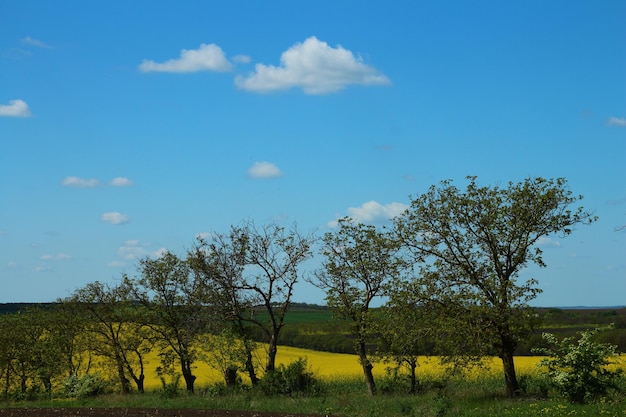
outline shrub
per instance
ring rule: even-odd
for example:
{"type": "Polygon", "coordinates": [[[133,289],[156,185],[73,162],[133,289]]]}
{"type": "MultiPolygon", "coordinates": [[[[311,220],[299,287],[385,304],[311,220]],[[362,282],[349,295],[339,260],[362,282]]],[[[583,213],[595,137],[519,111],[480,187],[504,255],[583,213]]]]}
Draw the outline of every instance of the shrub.
{"type": "Polygon", "coordinates": [[[161,392],[162,397],[167,398],[176,398],[179,394],[179,388],[180,384],[181,374],[177,373],[172,376],[170,383],[168,382],[163,374],[159,375],[162,387],[161,392]]]}
{"type": "Polygon", "coordinates": [[[548,333],[544,333],[543,338],[552,346],[544,349],[537,349],[535,352],[548,356],[539,363],[540,367],[546,369],[549,382],[564,396],[571,402],[581,404],[608,394],[609,390],[618,388],[619,381],[622,377],[622,369],[618,368],[614,370],[608,368],[616,356],[616,346],[595,342],[592,337],[601,329],[581,332],[578,340],[574,337],[565,338],[559,341],[555,335],[548,333]]]}
{"type": "Polygon", "coordinates": [[[63,387],[65,395],[69,397],[83,398],[90,397],[102,394],[106,392],[108,385],[107,381],[99,374],[86,374],[81,377],[76,375],[72,375],[65,379],[63,387]]]}
{"type": "Polygon", "coordinates": [[[287,395],[300,394],[306,394],[310,395],[318,392],[320,387],[319,382],[308,368],[308,364],[306,358],[300,358],[286,366],[282,364],[273,371],[267,373],[261,381],[260,387],[263,392],[268,395],[287,394],[287,395]]]}

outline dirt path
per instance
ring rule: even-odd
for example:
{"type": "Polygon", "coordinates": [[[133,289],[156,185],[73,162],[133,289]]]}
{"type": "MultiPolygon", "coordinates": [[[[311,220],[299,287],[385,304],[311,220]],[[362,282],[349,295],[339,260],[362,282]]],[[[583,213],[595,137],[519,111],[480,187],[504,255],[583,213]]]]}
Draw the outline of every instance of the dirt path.
{"type": "Polygon", "coordinates": [[[128,408],[0,408],[0,417],[63,417],[67,416],[82,417],[113,417],[117,416],[132,417],[320,417],[318,416],[274,413],[263,412],[245,411],[209,410],[183,409],[128,408]]]}

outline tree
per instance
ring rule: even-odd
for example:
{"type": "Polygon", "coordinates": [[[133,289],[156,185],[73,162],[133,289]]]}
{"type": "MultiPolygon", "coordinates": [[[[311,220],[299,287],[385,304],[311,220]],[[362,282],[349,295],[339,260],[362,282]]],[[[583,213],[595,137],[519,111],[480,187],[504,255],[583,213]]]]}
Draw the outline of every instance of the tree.
{"type": "Polygon", "coordinates": [[[278,343],[280,332],[285,323],[285,316],[290,306],[294,288],[299,279],[299,266],[311,256],[311,246],[315,240],[313,236],[300,234],[295,225],[288,230],[274,223],[258,228],[251,222],[231,228],[231,236],[244,267],[239,281],[234,283],[233,290],[245,292],[253,304],[262,306],[265,315],[255,315],[253,310],[249,312],[253,314],[244,319],[259,327],[267,336],[268,348],[265,372],[274,372],[278,343]]]}
{"type": "Polygon", "coordinates": [[[434,355],[434,339],[438,329],[437,323],[440,319],[434,312],[414,298],[415,293],[412,288],[411,283],[399,279],[391,280],[389,288],[386,292],[388,300],[379,310],[374,323],[374,330],[379,336],[379,343],[375,354],[387,362],[394,361],[397,368],[403,367],[409,372],[410,392],[414,394],[420,390],[420,384],[416,374],[420,356],[434,355]]]}
{"type": "Polygon", "coordinates": [[[249,351],[244,339],[243,340],[230,329],[225,329],[219,334],[204,335],[203,340],[203,346],[206,352],[204,358],[208,365],[215,369],[219,370],[223,376],[227,388],[234,388],[238,382],[237,372],[240,368],[245,367],[248,359],[249,351]]]}
{"type": "Polygon", "coordinates": [[[338,220],[338,231],[324,234],[321,253],[324,257],[321,268],[316,271],[312,283],[325,291],[327,303],[337,316],[352,322],[351,331],[355,338],[355,349],[363,370],[368,391],[372,396],[377,391],[372,371],[373,365],[368,354],[367,343],[370,332],[371,317],[370,308],[372,301],[377,297],[383,295],[384,285],[389,279],[396,277],[401,273],[404,263],[398,255],[398,248],[389,233],[380,231],[374,226],[354,222],[349,216],[338,220]]]}
{"type": "MultiPolygon", "coordinates": [[[[248,318],[254,310],[257,297],[248,293],[242,288],[243,272],[245,265],[245,241],[232,229],[230,235],[225,236],[214,232],[209,239],[199,238],[193,249],[188,252],[187,258],[193,270],[204,282],[208,292],[207,297],[210,301],[221,326],[212,329],[215,334],[225,333],[238,338],[245,353],[244,367],[254,387],[258,382],[254,360],[254,352],[256,345],[251,334],[248,318]]],[[[232,367],[225,371],[232,373],[225,377],[228,383],[234,379],[232,367]]]]}
{"type": "Polygon", "coordinates": [[[574,225],[592,223],[596,218],[582,208],[572,211],[569,206],[583,198],[573,196],[565,179],[530,178],[516,184],[510,182],[506,188],[481,186],[476,183],[476,177],[468,177],[469,183],[465,191],[458,190],[449,180],[443,181],[439,187],[433,186],[424,194],[414,198],[409,209],[395,220],[396,237],[413,256],[419,270],[415,279],[423,300],[439,304],[441,313],[455,319],[457,329],[466,329],[471,326],[483,340],[481,348],[487,353],[490,347],[502,359],[507,393],[512,396],[519,392],[513,357],[517,345],[537,324],[536,316],[528,309],[528,304],[540,291],[534,279],[519,283],[519,272],[531,262],[545,268],[541,250],[537,245],[541,239],[556,234],[569,235],[574,225]]]}
{"type": "Polygon", "coordinates": [[[179,364],[181,372],[186,384],[186,390],[193,393],[196,377],[193,373],[193,363],[197,360],[198,354],[197,350],[198,336],[206,331],[212,320],[211,312],[206,297],[206,288],[202,278],[192,273],[189,263],[170,252],[166,252],[159,259],[144,259],[140,261],[141,278],[132,283],[136,299],[140,301],[147,314],[144,318],[144,324],[152,329],[161,348],[162,369],[173,370],[175,361],[179,364]]]}
{"type": "Polygon", "coordinates": [[[113,361],[123,393],[128,393],[131,389],[130,382],[126,376],[128,374],[133,379],[139,392],[144,392],[144,357],[149,343],[145,325],[138,321],[135,316],[138,309],[132,298],[132,291],[129,281],[125,280],[118,285],[112,286],[96,281],[76,290],[66,302],[73,303],[78,313],[88,321],[87,329],[92,336],[90,349],[95,353],[113,361]]]}
{"type": "Polygon", "coordinates": [[[15,314],[3,315],[0,319],[0,376],[1,380],[0,385],[4,384],[3,390],[6,397],[11,389],[18,387],[19,395],[25,395],[30,390],[37,392],[42,384],[45,393],[51,395],[53,379],[64,374],[62,343],[62,339],[54,327],[54,319],[53,312],[45,310],[40,307],[32,307],[15,314]]]}

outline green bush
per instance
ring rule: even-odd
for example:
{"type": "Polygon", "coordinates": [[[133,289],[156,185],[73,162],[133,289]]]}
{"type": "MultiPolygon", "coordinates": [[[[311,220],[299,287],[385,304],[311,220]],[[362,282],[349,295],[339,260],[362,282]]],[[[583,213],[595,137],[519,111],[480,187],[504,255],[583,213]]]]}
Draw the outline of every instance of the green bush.
{"type": "Polygon", "coordinates": [[[97,374],[86,374],[81,377],[73,375],[65,379],[63,387],[65,395],[69,397],[83,398],[96,396],[105,393],[108,387],[108,383],[101,375],[96,373],[97,374]]]}
{"type": "Polygon", "coordinates": [[[609,391],[618,389],[623,369],[610,370],[607,366],[611,364],[616,357],[616,346],[608,344],[599,343],[593,340],[594,335],[601,329],[594,330],[581,332],[578,340],[574,337],[568,337],[559,341],[555,335],[548,333],[544,333],[543,338],[552,346],[544,349],[537,349],[536,352],[550,357],[542,360],[539,365],[542,369],[547,369],[547,376],[550,383],[565,397],[571,402],[581,404],[607,395],[609,391]]]}
{"type": "Polygon", "coordinates": [[[300,358],[286,366],[281,364],[273,371],[267,373],[261,381],[259,385],[264,394],[270,395],[287,394],[285,395],[301,394],[310,395],[318,393],[321,385],[314,375],[308,368],[308,361],[304,358],[300,358]]]}
{"type": "Polygon", "coordinates": [[[165,398],[174,398],[178,396],[180,391],[180,384],[181,374],[176,373],[172,376],[171,381],[168,382],[163,374],[159,374],[160,381],[162,386],[161,391],[161,395],[165,398]]]}

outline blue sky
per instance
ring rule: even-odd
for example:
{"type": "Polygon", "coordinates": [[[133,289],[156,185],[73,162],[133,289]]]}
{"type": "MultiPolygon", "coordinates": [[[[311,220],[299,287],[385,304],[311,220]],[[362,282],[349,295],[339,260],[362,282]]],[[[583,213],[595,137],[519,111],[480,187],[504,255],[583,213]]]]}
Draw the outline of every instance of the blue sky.
{"type": "MultiPolygon", "coordinates": [[[[447,178],[463,187],[466,175],[476,175],[481,184],[504,184],[531,176],[566,177],[573,192],[584,195],[583,205],[601,217],[592,227],[580,227],[567,239],[552,237],[541,242],[548,268],[524,270],[522,278],[537,277],[544,292],[533,304],[545,306],[626,305],[626,231],[618,229],[626,223],[626,5],[623,1],[393,2],[354,1],[104,2],[4,0],[0,1],[0,302],[53,301],[92,281],[116,282],[124,272],[134,276],[138,259],[167,249],[182,255],[199,233],[224,232],[245,220],[290,225],[296,221],[301,231],[329,232],[338,217],[349,215],[365,222],[381,224],[410,204],[410,197],[447,178]]],[[[302,283],[295,300],[323,303],[323,293],[302,283]]]]}

